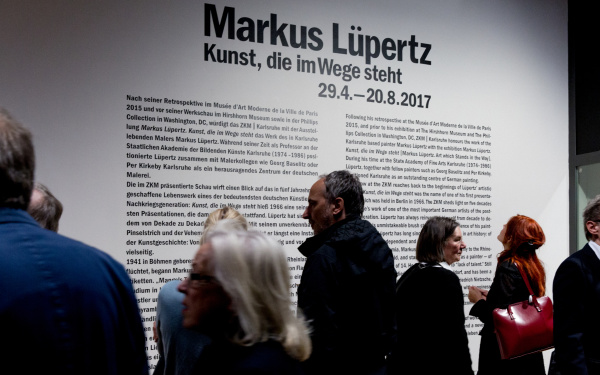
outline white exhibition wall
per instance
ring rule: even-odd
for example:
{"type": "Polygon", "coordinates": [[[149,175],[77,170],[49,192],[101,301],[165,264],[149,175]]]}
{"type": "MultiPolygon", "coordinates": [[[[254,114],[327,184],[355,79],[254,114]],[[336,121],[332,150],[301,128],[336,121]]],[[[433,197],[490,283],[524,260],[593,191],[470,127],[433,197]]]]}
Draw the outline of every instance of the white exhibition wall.
{"type": "MultiPolygon", "coordinates": [[[[66,206],[59,232],[109,252],[128,268],[140,297],[148,338],[148,350],[154,364],[156,353],[150,341],[156,293],[165,280],[184,277],[197,244],[203,217],[222,204],[233,204],[257,227],[280,238],[294,268],[290,284],[295,292],[303,261],[296,248],[311,232],[301,216],[307,191],[319,174],[347,168],[360,175],[367,193],[366,217],[378,227],[394,251],[400,273],[413,262],[415,237],[428,216],[436,215],[454,216],[460,220],[468,247],[456,269],[465,289],[470,285],[489,286],[500,247],[495,237],[509,217],[518,213],[534,217],[546,231],[547,243],[538,253],[545,263],[549,290],[558,264],[568,255],[568,160],[567,1],[504,1],[500,3],[469,1],[288,1],[225,1],[207,2],[189,1],[118,2],[23,1],[0,4],[0,104],[33,130],[37,155],[37,179],[47,185],[66,206]]],[[[477,320],[467,321],[475,369],[478,349],[477,320]]]]}

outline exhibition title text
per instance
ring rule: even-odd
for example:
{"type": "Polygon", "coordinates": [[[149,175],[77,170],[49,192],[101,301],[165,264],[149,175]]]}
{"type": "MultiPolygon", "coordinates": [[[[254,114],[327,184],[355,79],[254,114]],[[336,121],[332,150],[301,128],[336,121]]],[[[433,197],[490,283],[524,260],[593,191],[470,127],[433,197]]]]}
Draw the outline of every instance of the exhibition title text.
{"type": "MultiPolygon", "coordinates": [[[[325,34],[321,28],[281,22],[277,14],[271,13],[266,20],[240,16],[236,14],[235,8],[225,6],[220,14],[215,4],[205,4],[204,33],[206,37],[214,36],[218,38],[225,38],[244,42],[259,43],[305,50],[322,51],[325,46],[324,39],[325,34]]],[[[353,56],[362,58],[367,65],[371,64],[375,59],[384,59],[390,61],[409,61],[416,64],[431,65],[429,57],[432,45],[418,41],[416,35],[410,35],[410,38],[400,39],[363,34],[360,26],[350,26],[347,30],[338,23],[332,23],[331,52],[336,54],[353,56]]]]}

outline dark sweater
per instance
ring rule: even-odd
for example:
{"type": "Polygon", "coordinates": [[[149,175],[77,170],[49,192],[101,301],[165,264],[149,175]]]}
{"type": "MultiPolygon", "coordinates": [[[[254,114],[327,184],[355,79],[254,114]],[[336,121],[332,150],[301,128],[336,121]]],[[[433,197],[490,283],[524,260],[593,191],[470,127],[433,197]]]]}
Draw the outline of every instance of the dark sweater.
{"type": "Polygon", "coordinates": [[[398,341],[391,356],[391,374],[473,374],[465,324],[463,291],[458,277],[453,272],[438,265],[427,265],[415,264],[399,279],[396,294],[396,316],[398,341]]]}
{"type": "Polygon", "coordinates": [[[200,375],[215,375],[219,374],[236,375],[303,375],[300,362],[289,356],[279,342],[272,340],[255,344],[251,346],[244,346],[236,345],[227,341],[220,341],[216,340],[205,347],[192,373],[200,375]]]}

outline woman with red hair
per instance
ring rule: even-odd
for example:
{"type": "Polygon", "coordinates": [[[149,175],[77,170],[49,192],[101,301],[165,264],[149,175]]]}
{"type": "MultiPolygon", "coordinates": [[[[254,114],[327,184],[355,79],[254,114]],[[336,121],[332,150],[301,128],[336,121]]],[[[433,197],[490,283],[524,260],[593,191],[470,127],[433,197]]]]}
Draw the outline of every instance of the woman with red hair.
{"type": "Polygon", "coordinates": [[[539,297],[545,295],[545,271],[535,251],[545,243],[545,236],[543,230],[535,220],[523,215],[515,215],[504,226],[497,238],[503,245],[504,249],[498,256],[498,263],[493,281],[489,291],[473,286],[469,287],[469,299],[474,305],[469,314],[478,317],[484,324],[481,334],[478,375],[501,374],[525,374],[529,375],[546,374],[542,353],[536,353],[509,360],[502,360],[494,330],[492,311],[496,308],[506,308],[510,304],[526,300],[529,296],[529,292],[520,272],[519,267],[526,274],[535,295],[539,297]]]}

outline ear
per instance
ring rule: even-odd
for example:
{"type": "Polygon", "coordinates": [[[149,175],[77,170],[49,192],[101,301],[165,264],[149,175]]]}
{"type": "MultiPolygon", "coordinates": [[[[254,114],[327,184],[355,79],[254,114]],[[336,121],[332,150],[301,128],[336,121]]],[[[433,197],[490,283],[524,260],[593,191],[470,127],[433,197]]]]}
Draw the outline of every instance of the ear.
{"type": "Polygon", "coordinates": [[[343,198],[339,197],[337,197],[332,204],[333,206],[332,212],[334,216],[336,216],[340,215],[345,216],[345,209],[344,202],[343,198]]]}
{"type": "Polygon", "coordinates": [[[587,231],[591,234],[597,238],[600,232],[598,229],[598,226],[596,222],[592,221],[587,221],[586,224],[587,231]]]}

